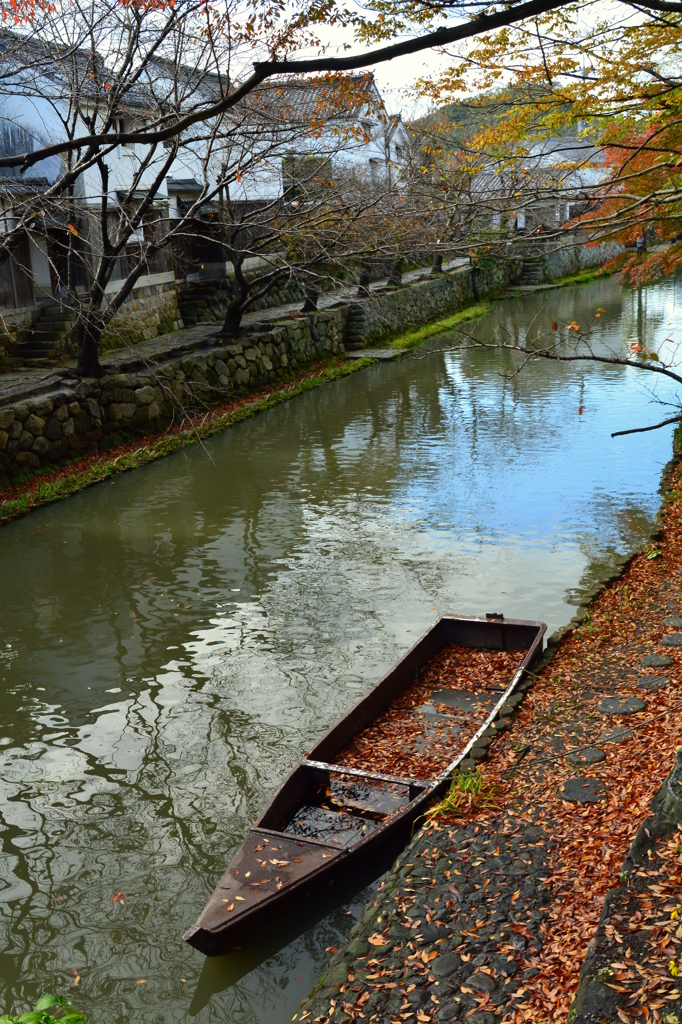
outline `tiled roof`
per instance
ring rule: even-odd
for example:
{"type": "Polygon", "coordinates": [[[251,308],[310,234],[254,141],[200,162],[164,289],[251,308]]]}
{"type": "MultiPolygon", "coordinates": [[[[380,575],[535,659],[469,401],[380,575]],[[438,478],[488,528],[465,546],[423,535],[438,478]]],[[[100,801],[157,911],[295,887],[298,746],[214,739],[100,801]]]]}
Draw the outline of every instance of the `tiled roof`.
{"type": "Polygon", "coordinates": [[[202,189],[201,183],[197,180],[193,178],[166,178],[168,191],[173,193],[182,192],[201,193],[202,189]]]}

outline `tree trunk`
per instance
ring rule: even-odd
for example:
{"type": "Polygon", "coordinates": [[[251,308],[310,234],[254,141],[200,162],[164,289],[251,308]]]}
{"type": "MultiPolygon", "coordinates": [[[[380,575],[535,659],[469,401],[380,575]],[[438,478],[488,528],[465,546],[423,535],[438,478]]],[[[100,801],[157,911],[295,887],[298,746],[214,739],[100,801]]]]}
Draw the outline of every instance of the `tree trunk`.
{"type": "Polygon", "coordinates": [[[239,257],[228,251],[229,256],[233,264],[235,275],[232,283],[230,300],[228,304],[224,322],[220,332],[220,336],[234,336],[239,330],[243,315],[243,306],[249,291],[249,285],[242,271],[243,256],[239,257]]]}
{"type": "Polygon", "coordinates": [[[471,279],[473,295],[476,302],[478,302],[480,298],[478,286],[478,268],[474,265],[471,270],[471,279]]]}
{"type": "Polygon", "coordinates": [[[79,317],[76,328],[76,333],[78,352],[76,373],[80,377],[98,378],[104,375],[104,371],[99,362],[99,352],[102,330],[103,326],[99,318],[94,316],[90,313],[79,317]]]}
{"type": "Polygon", "coordinates": [[[400,287],[402,283],[402,278],[404,261],[402,257],[400,257],[394,261],[387,282],[387,286],[392,287],[400,287]]]}
{"type": "Polygon", "coordinates": [[[443,273],[442,265],[443,263],[443,257],[442,253],[435,253],[433,257],[432,265],[431,270],[431,274],[438,274],[443,273]]]}
{"type": "Polygon", "coordinates": [[[241,323],[243,313],[240,299],[233,299],[228,305],[224,322],[220,334],[224,336],[233,336],[238,333],[241,323]]]}
{"type": "Polygon", "coordinates": [[[319,296],[319,290],[315,288],[311,288],[304,291],[305,297],[304,304],[301,309],[301,313],[308,313],[317,311],[317,303],[319,296]]]}

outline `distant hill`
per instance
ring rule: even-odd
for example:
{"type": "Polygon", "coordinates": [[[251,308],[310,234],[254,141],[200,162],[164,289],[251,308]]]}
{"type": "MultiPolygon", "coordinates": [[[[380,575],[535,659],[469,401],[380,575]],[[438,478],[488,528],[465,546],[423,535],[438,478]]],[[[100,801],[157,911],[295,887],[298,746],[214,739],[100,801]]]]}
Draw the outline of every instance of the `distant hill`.
{"type": "Polygon", "coordinates": [[[467,98],[435,108],[415,122],[416,127],[428,132],[430,128],[444,134],[451,144],[461,144],[475,134],[485,129],[493,128],[504,120],[511,108],[526,103],[536,104],[542,97],[551,95],[548,88],[535,85],[522,87],[510,87],[467,98]]]}

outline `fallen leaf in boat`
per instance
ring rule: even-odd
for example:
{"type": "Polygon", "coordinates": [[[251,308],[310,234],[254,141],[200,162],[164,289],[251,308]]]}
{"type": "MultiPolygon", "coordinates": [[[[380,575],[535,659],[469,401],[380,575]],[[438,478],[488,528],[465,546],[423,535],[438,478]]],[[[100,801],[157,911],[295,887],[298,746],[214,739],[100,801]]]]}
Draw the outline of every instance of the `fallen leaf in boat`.
{"type": "Polygon", "coordinates": [[[235,899],[239,901],[245,901],[245,898],[240,896],[236,896],[235,899]]]}
{"type": "Polygon", "coordinates": [[[381,934],[376,933],[369,937],[367,941],[371,944],[377,946],[389,945],[389,940],[385,939],[381,934]]]}
{"type": "Polygon", "coordinates": [[[254,851],[257,852],[261,851],[265,848],[265,844],[259,844],[254,847],[254,851]]]}
{"type": "MultiPolygon", "coordinates": [[[[225,907],[226,911],[233,911],[235,906],[234,903],[230,903],[225,907]]],[[[222,901],[225,902],[227,901],[222,901]]]]}
{"type": "Polygon", "coordinates": [[[124,906],[124,894],[120,891],[113,895],[111,900],[112,904],[119,902],[124,906]]]}
{"type": "Polygon", "coordinates": [[[519,664],[519,651],[476,650],[461,644],[450,644],[424,667],[416,683],[395,700],[388,709],[357,735],[334,759],[339,766],[382,772],[403,777],[432,778],[451,763],[454,738],[464,729],[482,725],[490,709],[494,691],[506,686],[519,664]],[[419,716],[425,702],[429,702],[436,686],[440,690],[454,689],[470,693],[470,704],[454,707],[439,703],[439,718],[429,725],[426,715],[419,716]],[[477,699],[480,694],[488,695],[488,702],[477,699]]]}
{"type": "Polygon", "coordinates": [[[279,890],[282,888],[283,884],[282,882],[278,882],[276,885],[276,889],[279,890]]]}
{"type": "Polygon", "coordinates": [[[298,857],[296,857],[292,860],[296,863],[300,863],[302,862],[302,858],[298,857]]]}
{"type": "Polygon", "coordinates": [[[273,859],[269,862],[277,866],[286,866],[290,864],[290,861],[273,859]]]}
{"type": "Polygon", "coordinates": [[[250,877],[251,872],[249,871],[247,871],[244,877],[246,878],[250,877]]]}
{"type": "Polygon", "coordinates": [[[332,855],[330,854],[324,854],[322,855],[323,859],[327,859],[331,858],[332,855]]]}

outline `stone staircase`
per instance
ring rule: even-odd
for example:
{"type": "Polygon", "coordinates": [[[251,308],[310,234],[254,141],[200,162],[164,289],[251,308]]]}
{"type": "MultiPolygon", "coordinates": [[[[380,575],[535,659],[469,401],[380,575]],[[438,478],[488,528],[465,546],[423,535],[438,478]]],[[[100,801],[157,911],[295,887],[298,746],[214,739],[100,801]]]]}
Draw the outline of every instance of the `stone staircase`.
{"type": "Polygon", "coordinates": [[[348,312],[346,324],[345,347],[347,351],[355,351],[363,348],[365,339],[366,329],[366,316],[364,307],[359,303],[351,303],[348,307],[348,312]]]}
{"type": "Polygon", "coordinates": [[[523,266],[521,275],[518,283],[522,285],[536,285],[544,282],[544,269],[541,257],[537,255],[529,255],[523,257],[523,266]]]}
{"type": "Polygon", "coordinates": [[[74,312],[54,303],[43,308],[23,342],[17,347],[16,354],[23,364],[40,364],[46,361],[52,361],[64,355],[64,342],[75,321],[74,312]]]}

